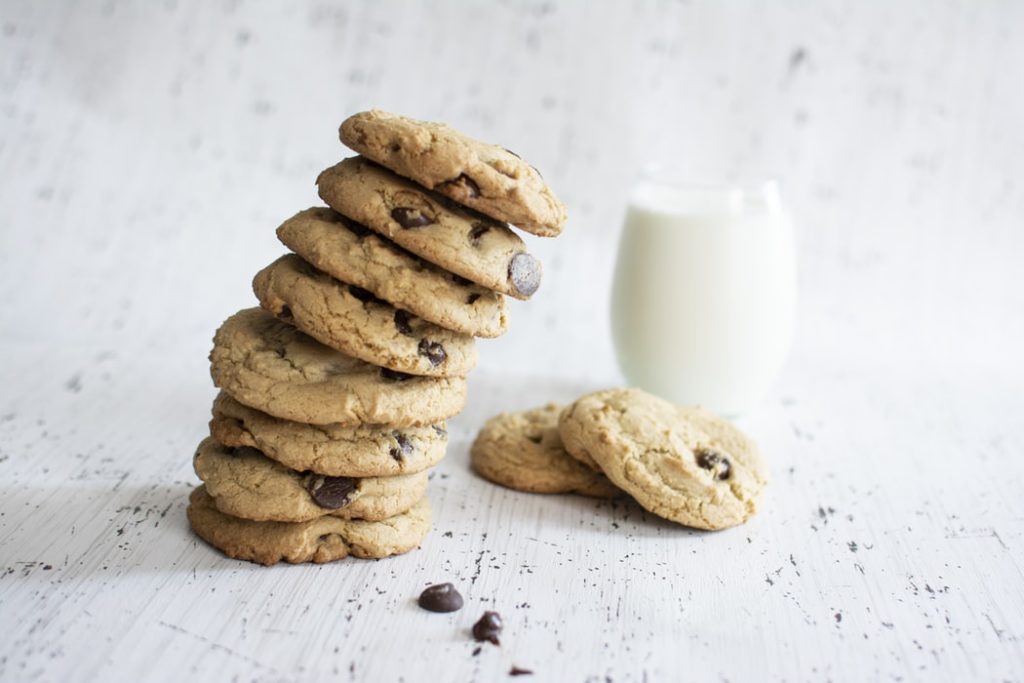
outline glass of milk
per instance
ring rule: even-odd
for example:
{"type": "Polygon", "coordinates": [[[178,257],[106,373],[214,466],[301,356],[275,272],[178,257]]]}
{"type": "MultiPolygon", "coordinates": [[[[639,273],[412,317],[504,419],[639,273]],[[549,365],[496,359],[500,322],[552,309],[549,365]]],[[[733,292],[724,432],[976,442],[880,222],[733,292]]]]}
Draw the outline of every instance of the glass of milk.
{"type": "Polygon", "coordinates": [[[680,404],[698,404],[725,415],[738,415],[750,409],[762,398],[781,369],[792,340],[796,302],[796,269],[793,231],[774,182],[706,183],[688,181],[680,172],[661,167],[649,167],[633,190],[621,237],[612,293],[612,333],[619,364],[629,383],[680,404]]]}

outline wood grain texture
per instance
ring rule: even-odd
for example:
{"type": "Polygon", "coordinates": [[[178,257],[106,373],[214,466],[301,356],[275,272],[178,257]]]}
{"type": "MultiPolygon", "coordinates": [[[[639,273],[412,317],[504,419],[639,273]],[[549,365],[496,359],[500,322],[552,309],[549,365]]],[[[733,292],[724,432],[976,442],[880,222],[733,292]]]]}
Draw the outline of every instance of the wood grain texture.
{"type": "Polygon", "coordinates": [[[1020,273],[1024,209],[1024,5],[1007,0],[880,3],[546,2],[467,3],[451,0],[421,3],[7,2],[0,16],[0,359],[0,680],[504,681],[512,665],[534,670],[535,681],[818,680],[1022,680],[1024,671],[1024,285],[1020,273]],[[265,569],[225,559],[189,533],[184,513],[193,450],[203,436],[213,395],[206,359],[213,330],[229,313],[252,304],[251,275],[282,251],[273,229],[296,210],[317,203],[313,178],[343,155],[335,129],[345,115],[372,105],[441,120],[507,145],[538,166],[569,207],[570,220],[562,238],[529,242],[545,266],[545,284],[530,303],[512,303],[509,334],[481,344],[466,411],[452,422],[450,452],[430,482],[436,527],[418,551],[393,560],[265,569]],[[660,160],[772,170],[781,178],[800,231],[802,299],[797,344],[773,395],[739,424],[759,441],[773,474],[763,512],[745,527],[709,535],[659,521],[633,505],[504,491],[471,474],[467,449],[477,428],[493,413],[571,399],[583,391],[620,383],[608,332],[608,287],[628,184],[642,163],[660,160]],[[453,615],[426,614],[413,604],[424,585],[452,580],[468,601],[453,615]],[[506,623],[502,646],[476,649],[467,631],[486,608],[498,610],[506,623]]]}

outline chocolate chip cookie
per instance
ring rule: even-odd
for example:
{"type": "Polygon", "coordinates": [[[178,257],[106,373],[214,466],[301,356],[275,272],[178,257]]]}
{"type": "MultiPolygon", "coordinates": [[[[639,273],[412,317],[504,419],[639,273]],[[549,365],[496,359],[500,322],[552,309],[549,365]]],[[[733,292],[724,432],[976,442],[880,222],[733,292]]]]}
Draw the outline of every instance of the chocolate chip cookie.
{"type": "Polygon", "coordinates": [[[211,435],[221,444],[231,447],[252,447],[289,468],[298,471],[311,471],[322,475],[349,477],[386,477],[421,472],[437,464],[445,455],[448,437],[444,423],[427,426],[398,428],[367,425],[348,427],[334,424],[314,426],[277,418],[241,404],[222,391],[214,401],[210,429],[211,435]]]}
{"type": "Polygon", "coordinates": [[[381,234],[415,254],[449,271],[492,290],[526,300],[538,289],[541,279],[541,263],[527,252],[521,239],[504,224],[463,208],[442,196],[428,191],[361,157],[353,157],[323,171],[317,179],[320,196],[333,209],[381,234]]]}
{"type": "Polygon", "coordinates": [[[564,449],[557,429],[561,406],[550,404],[542,408],[520,412],[499,414],[486,422],[471,447],[471,462],[475,471],[492,482],[520,491],[543,493],[573,493],[602,498],[610,498],[623,494],[606,477],[575,460],[564,449]]]}
{"type": "Polygon", "coordinates": [[[381,520],[406,511],[422,498],[427,488],[427,472],[389,477],[337,477],[291,470],[252,447],[226,447],[207,437],[199,446],[193,460],[194,469],[221,512],[237,517],[259,521],[303,522],[327,515],[348,519],[381,520]]]}
{"type": "Polygon", "coordinates": [[[395,428],[435,424],[459,412],[465,403],[467,382],[462,378],[451,377],[439,378],[414,376],[371,365],[329,348],[259,308],[243,310],[228,318],[217,331],[210,357],[213,382],[241,403],[279,418],[317,425],[387,424],[395,428]]]}
{"type": "Polygon", "coordinates": [[[279,258],[256,275],[253,281],[253,290],[263,308],[324,344],[354,358],[404,373],[429,376],[465,376],[477,363],[477,354],[473,337],[442,328],[395,307],[357,286],[342,282],[317,270],[293,253],[279,258]]]}
{"type": "Polygon", "coordinates": [[[557,236],[566,221],[566,210],[535,168],[507,149],[470,138],[445,124],[421,121],[377,110],[354,114],[344,121],[340,128],[341,141],[357,152],[397,173],[475,210],[540,236],[557,236]]]}
{"type": "Polygon", "coordinates": [[[726,420],[698,408],[683,408],[636,389],[613,389],[586,395],[567,408],[559,418],[559,430],[566,449],[570,454],[595,463],[613,483],[634,497],[643,507],[662,517],[687,526],[715,530],[740,524],[754,514],[767,478],[756,444],[726,420]]]}
{"type": "Polygon", "coordinates": [[[191,493],[187,514],[191,527],[204,541],[233,558],[269,565],[282,561],[293,563],[313,562],[322,563],[342,559],[350,555],[361,558],[378,558],[405,553],[417,547],[430,529],[431,514],[429,501],[425,496],[408,511],[382,521],[348,520],[327,516],[300,523],[278,522],[259,522],[233,517],[220,512],[204,486],[200,486],[191,493]]]}
{"type": "Polygon", "coordinates": [[[397,307],[450,330],[479,337],[496,337],[507,331],[508,317],[504,296],[444,270],[418,257],[361,225],[326,207],[315,207],[300,212],[283,223],[277,230],[278,237],[289,248],[318,269],[340,280],[366,290],[397,307]]]}

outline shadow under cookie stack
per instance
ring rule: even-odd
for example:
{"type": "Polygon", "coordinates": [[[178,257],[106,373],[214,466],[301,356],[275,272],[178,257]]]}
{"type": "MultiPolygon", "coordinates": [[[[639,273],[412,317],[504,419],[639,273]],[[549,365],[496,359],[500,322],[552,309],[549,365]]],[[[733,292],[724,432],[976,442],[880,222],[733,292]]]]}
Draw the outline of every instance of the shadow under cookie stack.
{"type": "Polygon", "coordinates": [[[277,228],[278,237],[292,252],[257,273],[252,286],[261,307],[242,310],[227,319],[216,333],[210,357],[212,378],[221,391],[214,402],[209,437],[199,445],[193,464],[203,484],[191,494],[187,517],[198,536],[231,557],[269,565],[278,562],[326,562],[350,556],[377,558],[403,553],[417,547],[430,529],[430,506],[426,494],[429,470],[444,457],[447,445],[446,420],[464,408],[467,390],[465,375],[476,365],[475,337],[494,338],[507,329],[506,296],[527,300],[540,285],[541,267],[509,224],[540,236],[557,236],[565,220],[565,210],[534,168],[504,148],[476,141],[442,124],[423,122],[374,110],[353,115],[340,126],[341,141],[360,154],[323,171],[316,181],[326,206],[303,210],[277,228]]]}

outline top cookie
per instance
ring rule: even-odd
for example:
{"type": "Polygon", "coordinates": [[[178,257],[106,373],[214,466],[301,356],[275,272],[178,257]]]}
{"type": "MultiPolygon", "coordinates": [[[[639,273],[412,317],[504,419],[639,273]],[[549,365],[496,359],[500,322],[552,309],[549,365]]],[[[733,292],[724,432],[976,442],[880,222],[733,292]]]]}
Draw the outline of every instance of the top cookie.
{"type": "Polygon", "coordinates": [[[540,262],[526,251],[523,240],[504,224],[460,206],[448,199],[425,189],[361,157],[351,157],[325,170],[316,178],[320,197],[333,209],[381,234],[420,257],[482,286],[521,299],[528,299],[540,285],[542,271],[540,262]]]}
{"type": "Polygon", "coordinates": [[[545,407],[521,412],[502,413],[491,418],[483,425],[470,450],[472,466],[480,475],[493,482],[516,490],[539,493],[572,493],[601,498],[612,498],[623,494],[606,477],[575,460],[565,451],[557,428],[561,407],[555,404],[549,404],[545,407]]]}
{"type": "Polygon", "coordinates": [[[615,389],[586,394],[560,416],[559,430],[567,451],[585,461],[592,459],[612,482],[630,494],[644,507],[655,514],[684,525],[712,530],[734,526],[745,521],[756,512],[758,500],[766,482],[766,472],[755,444],[729,422],[699,408],[683,408],[636,389],[615,389]]]}
{"type": "Polygon", "coordinates": [[[444,270],[418,257],[352,220],[326,207],[314,207],[300,212],[283,223],[277,230],[278,238],[293,251],[320,270],[338,279],[367,290],[391,304],[447,329],[479,337],[497,337],[506,331],[508,318],[505,297],[444,270]]]}
{"type": "Polygon", "coordinates": [[[355,151],[403,176],[480,212],[539,236],[557,236],[566,221],[566,210],[535,168],[507,149],[470,138],[445,124],[421,121],[377,110],[353,114],[340,127],[340,140],[355,151]]]}
{"type": "Polygon", "coordinates": [[[210,357],[213,382],[239,402],[279,418],[315,425],[336,424],[348,426],[363,424],[386,424],[398,427],[429,425],[443,420],[459,412],[466,401],[466,380],[457,377],[437,378],[408,375],[368,364],[326,347],[259,308],[241,310],[226,320],[216,332],[210,357]]]}

